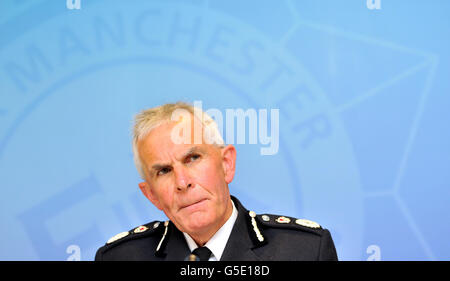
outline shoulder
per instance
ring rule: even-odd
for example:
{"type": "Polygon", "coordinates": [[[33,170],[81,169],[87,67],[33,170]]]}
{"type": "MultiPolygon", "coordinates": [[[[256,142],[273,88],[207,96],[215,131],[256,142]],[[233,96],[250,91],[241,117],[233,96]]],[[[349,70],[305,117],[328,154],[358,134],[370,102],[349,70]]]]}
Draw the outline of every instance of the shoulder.
{"type": "Polygon", "coordinates": [[[284,253],[277,257],[280,260],[328,260],[333,261],[338,260],[336,250],[330,232],[318,223],[308,219],[269,214],[253,215],[262,229],[262,232],[267,239],[269,245],[267,249],[270,253],[277,252],[284,253]],[[302,252],[297,250],[302,248],[302,252]]]}
{"type": "Polygon", "coordinates": [[[324,235],[327,230],[321,227],[321,225],[314,221],[302,218],[296,218],[288,216],[277,215],[271,214],[259,214],[254,217],[258,220],[260,225],[262,225],[265,229],[269,228],[273,229],[277,229],[296,230],[300,232],[304,232],[320,236],[324,235]]]}
{"type": "Polygon", "coordinates": [[[157,235],[163,228],[164,222],[160,221],[154,221],[149,223],[135,227],[127,231],[121,232],[115,235],[108,239],[104,245],[98,249],[96,255],[95,260],[102,260],[105,254],[111,256],[111,252],[119,251],[122,252],[126,248],[128,253],[131,248],[135,247],[140,248],[139,245],[140,241],[144,241],[148,242],[148,238],[152,239],[153,237],[156,242],[157,235]]]}

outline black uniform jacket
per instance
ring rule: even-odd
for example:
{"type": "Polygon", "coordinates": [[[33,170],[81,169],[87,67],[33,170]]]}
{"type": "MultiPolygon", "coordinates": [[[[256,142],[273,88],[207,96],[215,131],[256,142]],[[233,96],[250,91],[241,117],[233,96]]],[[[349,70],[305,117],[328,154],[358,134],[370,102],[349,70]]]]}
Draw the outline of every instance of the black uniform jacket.
{"type": "MultiPolygon", "coordinates": [[[[231,197],[238,211],[238,215],[220,261],[297,261],[306,260],[310,261],[327,260],[337,260],[337,253],[329,231],[314,222],[306,220],[298,220],[291,217],[265,214],[259,215],[245,209],[241,203],[235,197],[231,197]]],[[[172,222],[168,221],[164,222],[156,221],[135,228],[129,231],[120,233],[112,238],[102,247],[97,251],[95,261],[110,260],[124,260],[183,261],[189,256],[190,251],[182,232],[178,230],[172,222]]]]}

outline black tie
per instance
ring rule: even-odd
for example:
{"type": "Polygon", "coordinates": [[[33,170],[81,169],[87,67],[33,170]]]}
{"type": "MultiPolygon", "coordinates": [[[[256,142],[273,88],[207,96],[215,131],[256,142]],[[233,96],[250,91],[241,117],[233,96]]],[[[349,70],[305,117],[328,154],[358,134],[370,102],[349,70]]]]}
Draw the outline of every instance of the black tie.
{"type": "Polygon", "coordinates": [[[200,248],[196,248],[192,253],[197,256],[199,257],[200,261],[208,261],[211,255],[211,251],[206,247],[198,247],[200,248]]]}

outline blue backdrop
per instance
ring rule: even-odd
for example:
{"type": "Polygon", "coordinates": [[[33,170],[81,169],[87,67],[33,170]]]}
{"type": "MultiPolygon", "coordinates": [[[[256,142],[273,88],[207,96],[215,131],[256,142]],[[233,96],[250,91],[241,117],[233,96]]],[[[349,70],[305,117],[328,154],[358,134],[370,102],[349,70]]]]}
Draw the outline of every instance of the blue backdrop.
{"type": "Polygon", "coordinates": [[[139,177],[132,160],[130,129],[133,117],[140,110],[173,101],[202,101],[204,108],[280,109],[280,146],[277,155],[261,156],[258,145],[238,144],[237,174],[230,188],[246,207],[259,213],[282,214],[316,221],[332,232],[340,260],[450,260],[450,183],[449,66],[450,32],[450,1],[389,0],[353,0],[219,1],[209,0],[171,1],[73,1],[59,0],[39,1],[1,0],[0,5],[0,162],[1,212],[0,260],[92,260],[97,248],[113,235],[147,222],[166,218],[142,196],[138,188],[139,177]]]}

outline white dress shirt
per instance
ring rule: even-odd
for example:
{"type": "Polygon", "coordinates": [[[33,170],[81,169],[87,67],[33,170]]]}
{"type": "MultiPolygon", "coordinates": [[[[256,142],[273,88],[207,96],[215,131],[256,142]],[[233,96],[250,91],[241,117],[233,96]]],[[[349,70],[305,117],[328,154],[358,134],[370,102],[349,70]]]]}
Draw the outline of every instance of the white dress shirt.
{"type": "MultiPolygon", "coordinates": [[[[221,257],[225,247],[230,235],[235,222],[237,218],[238,212],[235,206],[233,200],[232,202],[233,210],[231,216],[226,222],[211,238],[204,246],[209,248],[212,253],[208,261],[219,261],[221,257]]],[[[189,248],[191,252],[199,247],[193,239],[188,234],[183,232],[185,238],[189,248]]]]}

